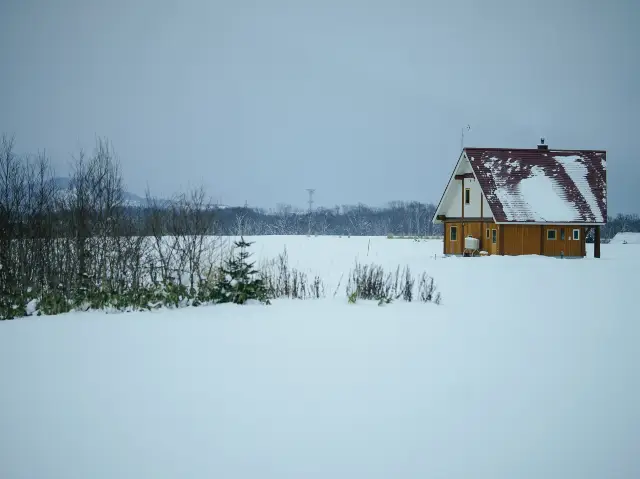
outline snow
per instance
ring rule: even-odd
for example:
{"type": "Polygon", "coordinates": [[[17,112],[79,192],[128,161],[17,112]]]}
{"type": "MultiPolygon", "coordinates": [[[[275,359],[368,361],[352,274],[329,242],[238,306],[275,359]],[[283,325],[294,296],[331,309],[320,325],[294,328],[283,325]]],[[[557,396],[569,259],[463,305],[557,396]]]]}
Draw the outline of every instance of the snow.
{"type": "MultiPolygon", "coordinates": [[[[499,175],[494,175],[494,181],[496,185],[495,194],[502,205],[507,221],[562,222],[583,221],[576,207],[566,199],[564,188],[554,179],[546,175],[542,167],[534,166],[530,172],[530,176],[522,180],[517,184],[507,184],[504,178],[499,175]]],[[[592,193],[591,198],[595,201],[592,193]]]]}
{"type": "Polygon", "coordinates": [[[217,306],[145,313],[108,314],[92,312],[0,322],[0,477],[9,479],[39,477],[92,478],[171,478],[194,477],[247,478],[390,478],[564,478],[640,477],[640,377],[638,373],[640,329],[637,312],[635,278],[640,267],[640,246],[602,244],[602,259],[589,258],[574,260],[537,257],[442,258],[442,241],[404,242],[383,238],[253,237],[256,260],[272,258],[286,247],[292,266],[317,273],[326,280],[328,299],[312,301],[277,300],[272,306],[217,306]],[[379,308],[374,301],[348,305],[343,290],[334,298],[332,293],[340,281],[343,285],[356,257],[391,268],[409,263],[416,274],[424,270],[434,276],[443,297],[443,305],[399,302],[379,308]]]}
{"type": "MultiPolygon", "coordinates": [[[[554,156],[554,159],[564,166],[565,171],[574,183],[585,200],[594,216],[593,222],[602,223],[604,220],[599,206],[587,179],[588,171],[586,166],[583,162],[583,158],[576,155],[568,156],[554,156]]],[[[606,166],[603,162],[603,168],[606,166]]]]}
{"type": "Polygon", "coordinates": [[[619,232],[610,240],[610,244],[629,244],[640,245],[640,233],[636,232],[619,232]]]}
{"type": "Polygon", "coordinates": [[[26,308],[26,313],[29,317],[30,316],[36,313],[38,304],[38,300],[34,299],[32,299],[27,303],[26,308]]]}
{"type": "MultiPolygon", "coordinates": [[[[587,179],[588,171],[584,158],[578,155],[558,155],[553,157],[563,168],[585,200],[592,214],[592,218],[583,218],[577,205],[568,199],[565,187],[540,166],[531,166],[530,177],[515,182],[510,176],[523,170],[523,160],[510,158],[504,161],[494,156],[487,159],[482,164],[488,171],[495,185],[495,190],[487,195],[490,203],[498,200],[502,207],[507,221],[537,222],[548,221],[563,222],[584,221],[600,223],[604,222],[602,212],[587,179]]],[[[602,159],[603,169],[607,163],[602,159]]]]}
{"type": "Polygon", "coordinates": [[[577,210],[564,197],[564,189],[553,178],[546,176],[544,170],[538,166],[531,169],[531,176],[522,180],[518,186],[518,192],[524,207],[515,211],[523,217],[514,217],[515,220],[554,221],[567,222],[581,219],[577,210]]]}

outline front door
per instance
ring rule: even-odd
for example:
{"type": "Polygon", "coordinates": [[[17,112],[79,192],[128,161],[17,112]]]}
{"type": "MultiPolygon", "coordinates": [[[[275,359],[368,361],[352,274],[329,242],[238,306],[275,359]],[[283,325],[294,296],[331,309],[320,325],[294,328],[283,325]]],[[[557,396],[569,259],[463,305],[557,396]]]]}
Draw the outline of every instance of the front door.
{"type": "Polygon", "coordinates": [[[489,253],[493,255],[497,254],[497,244],[498,236],[497,225],[493,224],[495,225],[490,225],[490,238],[489,253]]]}

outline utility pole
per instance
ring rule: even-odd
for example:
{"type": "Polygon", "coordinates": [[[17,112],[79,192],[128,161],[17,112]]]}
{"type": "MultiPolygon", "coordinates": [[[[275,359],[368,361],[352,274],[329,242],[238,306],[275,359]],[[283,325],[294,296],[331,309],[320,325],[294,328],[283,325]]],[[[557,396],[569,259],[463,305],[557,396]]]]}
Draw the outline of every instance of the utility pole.
{"type": "Polygon", "coordinates": [[[308,203],[309,207],[308,216],[309,214],[308,221],[308,236],[312,235],[311,234],[311,220],[312,216],[313,196],[314,192],[315,194],[315,189],[307,189],[306,191],[307,191],[309,196],[308,203]]]}

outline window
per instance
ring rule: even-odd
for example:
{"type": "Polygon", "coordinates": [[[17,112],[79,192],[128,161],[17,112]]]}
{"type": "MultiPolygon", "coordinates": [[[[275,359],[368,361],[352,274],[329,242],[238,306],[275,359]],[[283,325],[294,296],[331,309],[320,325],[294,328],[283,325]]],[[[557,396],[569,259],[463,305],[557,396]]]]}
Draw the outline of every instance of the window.
{"type": "Polygon", "coordinates": [[[486,230],[486,239],[488,240],[490,237],[490,230],[488,227],[486,230]]]}
{"type": "Polygon", "coordinates": [[[565,240],[565,230],[566,229],[562,228],[560,230],[560,240],[563,241],[565,240]]]}
{"type": "Polygon", "coordinates": [[[497,231],[496,229],[492,229],[492,243],[495,244],[497,243],[497,231]]]}
{"type": "Polygon", "coordinates": [[[450,241],[456,241],[457,239],[457,227],[455,226],[451,226],[450,229],[450,241]]]}
{"type": "Polygon", "coordinates": [[[471,196],[470,188],[466,188],[465,191],[465,204],[470,204],[470,194],[471,196]]]}
{"type": "Polygon", "coordinates": [[[580,229],[574,229],[573,232],[573,239],[575,240],[579,240],[580,238],[580,229]]]}
{"type": "Polygon", "coordinates": [[[548,230],[547,231],[547,240],[556,240],[556,230],[552,229],[548,230]]]}

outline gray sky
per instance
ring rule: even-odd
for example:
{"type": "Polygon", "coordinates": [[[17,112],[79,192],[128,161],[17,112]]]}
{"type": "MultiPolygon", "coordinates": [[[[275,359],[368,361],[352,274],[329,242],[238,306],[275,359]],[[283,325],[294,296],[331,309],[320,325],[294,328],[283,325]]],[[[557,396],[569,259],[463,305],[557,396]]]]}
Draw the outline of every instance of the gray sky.
{"type": "Polygon", "coordinates": [[[397,199],[438,202],[459,152],[461,127],[470,123],[466,146],[534,147],[543,134],[551,147],[608,150],[609,213],[640,211],[636,188],[640,173],[636,142],[640,104],[640,6],[636,0],[495,1],[359,0],[201,0],[55,1],[1,0],[0,5],[0,132],[15,134],[19,152],[34,152],[45,147],[60,173],[65,173],[71,155],[82,147],[91,149],[96,135],[109,137],[118,153],[129,190],[141,194],[147,184],[161,196],[203,184],[214,198],[224,203],[272,207],[281,202],[304,206],[307,187],[317,188],[316,202],[323,205],[363,202],[378,205],[397,199]]]}

